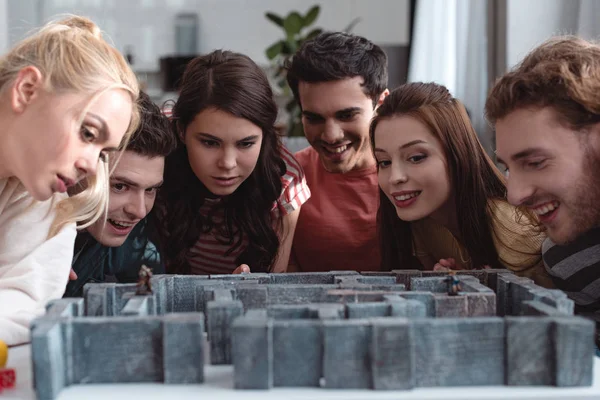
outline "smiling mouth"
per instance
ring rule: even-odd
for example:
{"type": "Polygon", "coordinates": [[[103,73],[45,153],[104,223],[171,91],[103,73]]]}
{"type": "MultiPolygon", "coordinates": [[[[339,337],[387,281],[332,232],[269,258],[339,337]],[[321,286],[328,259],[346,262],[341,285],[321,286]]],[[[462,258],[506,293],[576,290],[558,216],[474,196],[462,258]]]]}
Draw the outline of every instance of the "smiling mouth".
{"type": "Polygon", "coordinates": [[[394,199],[398,201],[405,201],[418,196],[419,194],[420,196],[421,191],[414,191],[414,192],[402,194],[400,195],[394,196],[394,199]]]}
{"type": "Polygon", "coordinates": [[[539,216],[545,216],[549,214],[559,207],[560,203],[557,201],[553,201],[551,202],[545,203],[540,206],[534,207],[531,208],[534,213],[539,216]]]}
{"type": "Polygon", "coordinates": [[[138,222],[133,222],[117,221],[113,219],[107,219],[108,222],[112,225],[119,229],[127,229],[132,227],[136,225],[137,223],[138,222]]]}
{"type": "Polygon", "coordinates": [[[326,145],[323,146],[324,150],[331,154],[340,154],[347,150],[350,146],[350,144],[344,144],[346,145],[336,146],[338,147],[324,146],[326,145]]]}

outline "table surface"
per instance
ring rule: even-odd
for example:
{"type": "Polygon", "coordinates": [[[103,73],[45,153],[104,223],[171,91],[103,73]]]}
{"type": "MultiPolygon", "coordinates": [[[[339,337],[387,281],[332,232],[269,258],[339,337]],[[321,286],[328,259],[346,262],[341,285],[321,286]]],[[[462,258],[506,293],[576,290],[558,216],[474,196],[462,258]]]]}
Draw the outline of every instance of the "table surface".
{"type": "MultiPolygon", "coordinates": [[[[94,400],[115,400],[136,398],[145,400],[154,399],[185,399],[212,398],[217,395],[219,399],[267,400],[272,399],[351,399],[425,399],[429,400],[446,399],[495,399],[552,399],[571,400],[592,399],[596,400],[600,398],[600,358],[594,356],[594,375],[592,387],[576,388],[488,386],[483,387],[421,388],[408,391],[342,390],[311,388],[277,388],[265,391],[247,390],[234,390],[232,381],[233,373],[233,366],[205,366],[205,383],[198,385],[166,385],[161,383],[139,384],[110,384],[74,385],[62,390],[57,400],[79,399],[94,400]]],[[[4,400],[12,399],[27,400],[35,400],[35,394],[32,384],[30,345],[12,347],[9,351],[8,367],[17,369],[17,385],[15,389],[3,391],[0,397],[4,400]]]]}

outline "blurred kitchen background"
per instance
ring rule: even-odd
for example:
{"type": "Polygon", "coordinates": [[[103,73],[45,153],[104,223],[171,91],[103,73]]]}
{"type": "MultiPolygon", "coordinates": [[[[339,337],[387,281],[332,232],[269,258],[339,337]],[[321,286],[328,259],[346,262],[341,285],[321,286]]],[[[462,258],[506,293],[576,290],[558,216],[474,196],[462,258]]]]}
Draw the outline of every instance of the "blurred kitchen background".
{"type": "MultiPolygon", "coordinates": [[[[249,0],[0,0],[0,54],[33,29],[62,14],[71,13],[87,16],[94,20],[118,49],[127,57],[145,89],[158,105],[176,97],[177,81],[185,65],[192,57],[218,48],[236,51],[248,55],[264,68],[272,82],[281,111],[279,121],[281,131],[289,135],[302,135],[297,128],[297,111],[290,104],[289,92],[279,84],[283,77],[277,74],[278,66],[285,57],[279,42],[291,31],[296,44],[317,29],[330,30],[346,30],[366,37],[383,48],[389,56],[389,89],[408,81],[434,81],[444,84],[467,106],[474,125],[488,151],[492,151],[493,135],[484,119],[483,108],[486,94],[494,79],[516,64],[531,49],[552,35],[561,34],[576,34],[589,39],[599,37],[600,0],[249,0]]],[[[285,141],[294,150],[307,145],[302,136],[285,141]]]]}

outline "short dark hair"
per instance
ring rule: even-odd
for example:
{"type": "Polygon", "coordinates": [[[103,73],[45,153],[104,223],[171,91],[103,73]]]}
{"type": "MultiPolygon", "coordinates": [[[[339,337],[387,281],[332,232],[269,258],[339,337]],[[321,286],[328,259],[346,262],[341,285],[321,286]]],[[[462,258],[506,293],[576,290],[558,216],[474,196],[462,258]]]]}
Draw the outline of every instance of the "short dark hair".
{"type": "Polygon", "coordinates": [[[131,137],[125,151],[131,151],[140,155],[151,157],[165,157],[174,151],[177,146],[177,141],[169,120],[162,112],[160,108],[154,103],[146,93],[140,92],[138,103],[140,111],[140,125],[131,137]]]}
{"type": "Polygon", "coordinates": [[[300,48],[286,64],[288,84],[301,107],[298,91],[298,86],[300,81],[315,83],[340,80],[360,76],[364,80],[362,85],[367,96],[372,99],[375,107],[381,93],[387,88],[388,77],[387,64],[387,56],[381,48],[364,37],[341,32],[323,32],[311,40],[304,42],[300,48]]]}

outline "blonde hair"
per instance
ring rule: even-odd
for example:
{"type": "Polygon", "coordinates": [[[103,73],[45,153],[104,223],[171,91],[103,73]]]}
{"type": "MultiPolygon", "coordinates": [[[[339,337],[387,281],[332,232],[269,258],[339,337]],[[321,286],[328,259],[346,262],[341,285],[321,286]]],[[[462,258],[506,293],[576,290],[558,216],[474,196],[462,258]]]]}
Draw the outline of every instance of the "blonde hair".
{"type": "MultiPolygon", "coordinates": [[[[97,98],[108,90],[123,89],[131,93],[132,105],[132,114],[130,124],[120,146],[125,148],[131,134],[139,125],[139,113],[137,103],[139,92],[137,78],[122,55],[104,40],[98,26],[89,19],[78,16],[68,16],[62,20],[50,22],[35,33],[20,42],[0,59],[0,91],[4,91],[15,79],[20,70],[28,66],[34,66],[40,71],[44,79],[44,89],[50,93],[62,93],[75,91],[90,95],[90,101],[80,117],[82,121],[85,113],[97,98]]],[[[108,177],[109,173],[107,163],[100,161],[97,175],[88,177],[83,191],[56,204],[56,217],[48,235],[52,237],[66,225],[75,222],[82,228],[89,226],[107,212],[108,196],[108,177]]]]}

